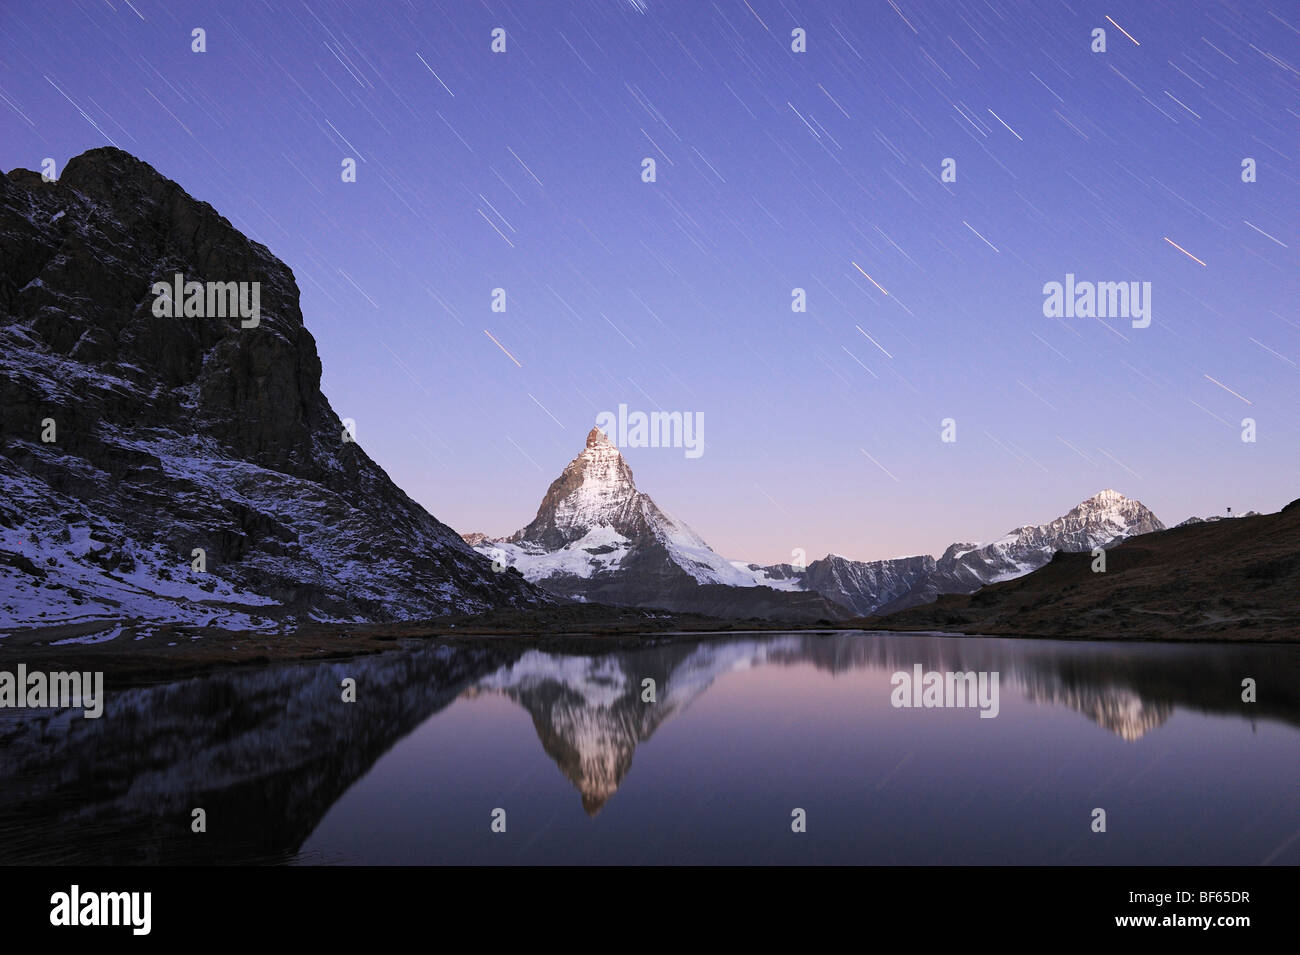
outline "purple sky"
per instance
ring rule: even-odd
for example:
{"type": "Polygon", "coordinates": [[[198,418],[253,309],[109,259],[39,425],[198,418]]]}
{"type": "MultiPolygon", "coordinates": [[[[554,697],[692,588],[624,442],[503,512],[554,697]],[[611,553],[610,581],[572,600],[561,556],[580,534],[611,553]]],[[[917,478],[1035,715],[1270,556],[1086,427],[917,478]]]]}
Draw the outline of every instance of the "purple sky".
{"type": "Polygon", "coordinates": [[[111,142],[146,160],[266,245],[295,271],[324,365],[324,390],[341,416],[356,419],[359,441],[412,496],[458,530],[503,534],[523,526],[602,410],[702,412],[706,453],[691,460],[679,449],[627,449],[639,486],[729,557],[769,561],[833,551],[862,559],[938,551],[954,540],[992,539],[1014,525],[1048,520],[1105,486],[1141,499],[1168,523],[1226,508],[1275,510],[1300,494],[1300,198],[1300,13],[1283,3],[843,2],[596,0],[568,3],[219,3],[90,0],[0,9],[0,168],[35,168],[111,142]],[[1151,327],[1133,328],[1128,318],[1045,318],[1043,286],[1070,273],[1082,280],[1151,282],[1151,327]],[[807,289],[807,313],[791,312],[794,287],[807,289]],[[505,28],[507,52],[490,51],[492,28],[505,28]],[[1242,418],[1257,420],[1258,441],[1241,441],[1242,418]],[[939,440],[945,417],[957,419],[957,442],[939,440]],[[807,30],[807,53],[790,50],[794,28],[807,30]],[[1106,29],[1107,52],[1091,52],[1093,28],[1106,29]],[[357,182],[340,180],[344,158],[357,159],[357,182]],[[1243,158],[1256,159],[1258,182],[1242,182],[1243,158]],[[657,182],[641,181],[643,158],[657,160],[657,182]],[[207,52],[190,51],[194,27],[206,30],[207,52]],[[507,312],[490,310],[496,287],[507,289],[507,312]],[[957,181],[940,180],[946,157],[956,159],[957,181]]]}

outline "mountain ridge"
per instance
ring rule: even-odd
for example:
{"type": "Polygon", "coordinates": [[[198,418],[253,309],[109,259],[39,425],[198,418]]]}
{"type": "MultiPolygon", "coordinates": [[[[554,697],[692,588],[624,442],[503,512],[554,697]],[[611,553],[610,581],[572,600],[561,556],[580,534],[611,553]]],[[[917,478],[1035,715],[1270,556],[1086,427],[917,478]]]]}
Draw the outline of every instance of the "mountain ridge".
{"type": "Polygon", "coordinates": [[[758,580],[772,581],[783,589],[816,591],[862,615],[883,614],[930,602],[945,593],[969,593],[991,583],[1023,575],[1049,562],[1056,551],[1089,551],[1096,547],[1108,547],[1127,537],[1164,529],[1164,524],[1144,505],[1112,489],[1103,489],[1049,523],[1014,527],[1000,538],[988,543],[956,542],[948,546],[940,557],[921,555],[860,562],[832,553],[800,569],[790,564],[744,566],[758,580]]]}
{"type": "Polygon", "coordinates": [[[859,562],[836,554],[800,567],[791,564],[763,565],[724,559],[682,522],[663,511],[636,486],[630,465],[598,426],[587,433],[584,447],[549,485],[534,518],[520,530],[498,539],[474,532],[463,537],[478,550],[556,594],[571,599],[725,615],[731,611],[728,599],[753,602],[747,591],[765,594],[765,614],[801,595],[820,595],[833,610],[817,609],[831,621],[839,610],[860,615],[887,613],[933,601],[942,593],[970,593],[991,583],[1020,576],[1046,564],[1058,550],[1081,551],[1109,547],[1130,536],[1165,528],[1147,507],[1107,487],[1048,523],[1019,525],[991,543],[956,542],[938,558],[923,555],[859,562]]]}
{"type": "Polygon", "coordinates": [[[1091,554],[1058,552],[1048,564],[1025,576],[993,584],[973,594],[941,595],[936,602],[863,619],[864,627],[903,630],[942,630],[978,634],[1076,639],[1158,639],[1270,641],[1294,642],[1300,638],[1300,499],[1276,513],[1218,521],[1200,521],[1126,539],[1108,550],[1105,571],[1095,571],[1091,554]]]}

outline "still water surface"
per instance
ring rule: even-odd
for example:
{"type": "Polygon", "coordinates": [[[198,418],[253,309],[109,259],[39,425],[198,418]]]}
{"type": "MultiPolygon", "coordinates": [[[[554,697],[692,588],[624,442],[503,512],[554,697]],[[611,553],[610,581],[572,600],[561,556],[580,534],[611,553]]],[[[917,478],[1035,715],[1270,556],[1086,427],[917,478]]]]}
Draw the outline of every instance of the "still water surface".
{"type": "Polygon", "coordinates": [[[100,721],[68,713],[0,711],[0,862],[615,863],[1300,864],[1300,646],[1085,643],[912,635],[798,633],[715,636],[604,654],[565,654],[484,646],[470,650],[429,645],[351,661],[246,670],[112,694],[100,721]],[[891,706],[892,674],[924,670],[998,672],[998,716],[980,719],[979,709],[908,709],[891,706]],[[206,809],[208,832],[189,831],[194,807],[206,809]],[[340,683],[357,679],[357,703],[342,703],[340,683]],[[1241,682],[1256,679],[1258,703],[1242,703],[1241,682]],[[806,833],[790,831],[795,808],[806,811],[806,833]],[[1091,831],[1095,808],[1106,811],[1106,833],[1091,831]],[[657,702],[642,702],[644,679],[655,680],[657,702]],[[492,833],[492,813],[504,808],[506,832],[492,833]]]}

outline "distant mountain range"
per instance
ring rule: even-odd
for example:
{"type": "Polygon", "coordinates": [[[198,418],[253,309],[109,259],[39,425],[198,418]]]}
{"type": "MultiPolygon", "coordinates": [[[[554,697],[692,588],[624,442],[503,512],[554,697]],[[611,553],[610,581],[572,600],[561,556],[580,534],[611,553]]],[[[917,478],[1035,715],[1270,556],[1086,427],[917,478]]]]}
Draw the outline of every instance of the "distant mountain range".
{"type": "Polygon", "coordinates": [[[773,585],[816,591],[861,615],[891,612],[934,601],[939,594],[971,593],[991,583],[1022,576],[1048,563],[1056,551],[1091,552],[1095,547],[1108,548],[1129,537],[1165,529],[1157,517],[1142,504],[1108,488],[1086,500],[1062,516],[1046,524],[1021,526],[990,544],[953,543],[938,560],[928,555],[871,561],[855,561],[835,554],[809,564],[802,574],[790,564],[769,566],[743,565],[760,581],[774,581],[773,585]]]}
{"type": "Polygon", "coordinates": [[[1127,539],[1108,551],[1105,571],[1094,571],[1089,554],[1060,553],[1033,574],[989,586],[971,595],[942,595],[936,602],[865,620],[865,626],[904,630],[941,630],[983,634],[1050,637],[1206,640],[1295,641],[1300,634],[1300,503],[1297,499],[1276,513],[1218,520],[1190,521],[1165,531],[1127,539]]]}
{"type": "Polygon", "coordinates": [[[1048,524],[1021,526],[991,544],[955,543],[938,559],[927,555],[863,562],[832,554],[803,568],[788,564],[764,566],[725,559],[681,521],[667,514],[646,494],[637,489],[629,465],[604,432],[593,427],[582,450],[549,487],[532,522],[507,538],[493,539],[476,532],[465,537],[478,551],[520,571],[526,579],[566,598],[715,614],[725,604],[724,616],[779,616],[811,620],[810,613],[830,618],[896,611],[932,601],[942,593],[970,593],[988,584],[1026,574],[1048,563],[1057,551],[1088,551],[1111,547],[1125,538],[1165,529],[1151,510],[1113,490],[1104,490],[1048,524]],[[817,595],[827,603],[808,602],[817,595]]]}
{"type": "Polygon", "coordinates": [[[21,168],[0,177],[0,402],[4,427],[0,459],[0,628],[97,619],[128,618],[218,625],[230,629],[271,628],[295,621],[383,620],[545,604],[553,599],[515,575],[492,572],[491,564],[401,491],[350,436],[320,390],[321,367],[313,337],[304,326],[294,274],[263,246],[247,239],[213,209],[122,150],[102,147],[74,157],[56,183],[21,168]],[[255,328],[234,317],[159,317],[153,283],[171,283],[176,272],[198,282],[258,283],[261,313],[255,328]]]}

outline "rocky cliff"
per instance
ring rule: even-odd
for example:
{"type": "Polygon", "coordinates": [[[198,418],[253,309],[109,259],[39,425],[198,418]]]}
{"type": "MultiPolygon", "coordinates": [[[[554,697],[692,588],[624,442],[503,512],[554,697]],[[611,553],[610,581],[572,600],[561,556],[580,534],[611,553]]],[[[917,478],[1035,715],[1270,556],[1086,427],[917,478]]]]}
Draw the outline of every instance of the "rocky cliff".
{"type": "Polygon", "coordinates": [[[55,183],[22,169],[0,178],[0,589],[0,628],[98,618],[180,621],[237,628],[270,627],[296,620],[413,618],[505,606],[531,606],[549,599],[515,574],[500,572],[400,490],[350,436],[320,390],[321,367],[313,337],[305,327],[293,272],[265,247],[246,238],[216,211],[126,152],[102,147],[73,158],[55,183]],[[219,292],[160,304],[160,283],[174,284],[176,275],[219,292]],[[258,312],[250,319],[224,291],[237,289],[258,312]]]}

